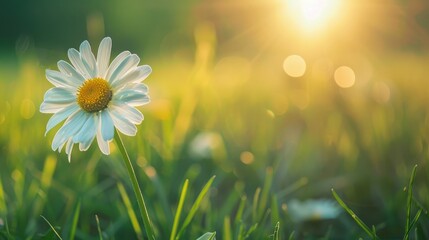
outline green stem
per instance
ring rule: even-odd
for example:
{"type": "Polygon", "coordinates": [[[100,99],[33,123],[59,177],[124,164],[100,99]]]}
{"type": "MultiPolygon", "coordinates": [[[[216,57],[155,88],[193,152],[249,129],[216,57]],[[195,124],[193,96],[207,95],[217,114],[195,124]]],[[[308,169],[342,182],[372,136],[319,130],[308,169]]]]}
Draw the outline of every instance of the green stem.
{"type": "Polygon", "coordinates": [[[120,151],[122,155],[124,163],[125,164],[130,178],[132,183],[133,189],[137,199],[146,232],[150,240],[156,239],[155,238],[155,237],[152,227],[144,200],[142,193],[137,180],[135,172],[133,168],[128,154],[121,139],[117,130],[115,130],[115,135],[114,137],[120,151]]]}

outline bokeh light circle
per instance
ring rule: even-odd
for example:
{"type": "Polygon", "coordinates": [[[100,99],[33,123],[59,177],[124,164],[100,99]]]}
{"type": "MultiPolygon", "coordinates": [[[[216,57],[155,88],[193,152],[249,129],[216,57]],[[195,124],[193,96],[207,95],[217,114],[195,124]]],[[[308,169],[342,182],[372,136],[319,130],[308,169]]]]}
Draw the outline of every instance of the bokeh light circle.
{"type": "Polygon", "coordinates": [[[345,66],[341,66],[335,70],[334,77],[336,83],[339,87],[344,88],[348,88],[352,87],[355,83],[356,77],[354,71],[349,67],[345,66]]]}
{"type": "Polygon", "coordinates": [[[283,64],[283,68],[286,73],[287,74],[292,77],[301,77],[305,74],[306,68],[306,63],[304,59],[301,56],[297,55],[290,55],[284,60],[283,64]]]}

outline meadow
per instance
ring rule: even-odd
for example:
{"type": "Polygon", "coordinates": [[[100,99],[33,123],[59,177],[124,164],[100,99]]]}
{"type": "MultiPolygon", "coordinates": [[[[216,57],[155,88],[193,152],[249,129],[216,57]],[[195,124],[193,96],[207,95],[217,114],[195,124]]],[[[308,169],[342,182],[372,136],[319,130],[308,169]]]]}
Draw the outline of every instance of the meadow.
{"type": "MultiPolygon", "coordinates": [[[[86,153],[75,148],[70,164],[66,154],[51,151],[51,142],[60,125],[44,136],[49,115],[38,112],[44,93],[53,86],[45,79],[45,69],[57,69],[57,60],[67,60],[67,48],[76,48],[87,38],[95,50],[103,36],[113,37],[112,56],[126,50],[139,54],[142,63],[150,65],[154,72],[143,82],[148,85],[151,103],[139,108],[145,117],[135,137],[121,136],[135,169],[155,231],[156,239],[197,239],[207,233],[216,233],[216,239],[429,239],[429,88],[428,75],[429,49],[426,6],[420,5],[420,12],[398,1],[352,1],[342,13],[343,17],[309,32],[296,22],[296,15],[286,11],[279,15],[279,1],[245,3],[239,0],[233,2],[189,1],[167,4],[130,1],[113,1],[102,6],[98,1],[81,9],[79,3],[68,3],[57,11],[65,17],[57,23],[52,23],[60,14],[48,14],[51,2],[46,0],[29,6],[17,3],[11,9],[23,8],[27,17],[16,25],[24,34],[10,30],[1,42],[0,63],[0,239],[143,239],[147,239],[130,181],[116,143],[111,142],[111,155],[103,155],[94,142],[86,153]],[[370,233],[354,218],[354,214],[370,228],[370,233]],[[67,19],[75,8],[77,22],[67,19]],[[342,201],[355,213],[350,214],[341,205],[342,201]],[[63,36],[55,26],[67,28],[63,36]],[[115,11],[123,3],[123,12],[115,11]],[[371,20],[366,14],[374,14],[371,20]]],[[[200,239],[210,239],[209,234],[200,239]]]]}

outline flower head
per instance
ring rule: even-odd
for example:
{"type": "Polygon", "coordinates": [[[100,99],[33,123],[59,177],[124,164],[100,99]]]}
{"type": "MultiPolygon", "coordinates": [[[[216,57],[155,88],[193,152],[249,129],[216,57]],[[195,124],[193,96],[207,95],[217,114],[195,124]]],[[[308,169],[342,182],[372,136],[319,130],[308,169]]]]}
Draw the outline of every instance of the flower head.
{"type": "Polygon", "coordinates": [[[334,219],[340,214],[341,210],[339,206],[334,202],[330,200],[322,199],[312,199],[301,202],[301,201],[294,199],[289,202],[288,207],[291,218],[296,222],[300,222],[312,220],[323,220],[334,219]]]}
{"type": "Polygon", "coordinates": [[[54,127],[65,120],[64,124],[55,135],[52,144],[52,149],[60,152],[64,146],[70,162],[73,145],[78,143],[80,151],[86,151],[95,138],[101,151],[105,154],[110,154],[109,143],[114,138],[114,129],[116,128],[125,135],[134,136],[137,131],[136,124],[142,123],[143,115],[136,107],[149,103],[148,88],[145,84],[141,83],[152,71],[149,65],[138,66],[140,60],[138,56],[127,51],[121,52],[110,64],[110,58],[112,42],[111,38],[107,37],[102,40],[98,49],[97,58],[92,52],[88,41],[82,42],[78,51],[72,48],[67,51],[71,64],[62,60],[57,63],[59,71],[46,69],[46,78],[55,86],[47,91],[44,96],[44,100],[40,107],[41,113],[54,113],[47,124],[45,134],[54,127]]]}

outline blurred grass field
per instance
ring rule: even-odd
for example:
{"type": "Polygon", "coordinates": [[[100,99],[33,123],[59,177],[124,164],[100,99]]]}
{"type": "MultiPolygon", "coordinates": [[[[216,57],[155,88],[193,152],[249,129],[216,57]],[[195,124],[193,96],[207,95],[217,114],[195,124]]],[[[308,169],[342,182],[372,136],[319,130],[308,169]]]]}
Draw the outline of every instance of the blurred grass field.
{"type": "Polygon", "coordinates": [[[46,0],[39,3],[11,3],[1,10],[1,16],[16,23],[15,28],[8,26],[0,43],[0,239],[56,239],[43,215],[66,240],[76,230],[76,239],[99,239],[96,216],[104,239],[143,239],[142,220],[131,216],[138,208],[120,154],[113,142],[111,156],[102,155],[95,144],[86,152],[73,151],[72,162],[68,163],[66,154],[53,152],[49,147],[57,128],[43,136],[49,116],[38,111],[44,92],[51,87],[44,75],[45,69],[56,69],[57,60],[66,59],[67,48],[76,47],[85,39],[89,39],[94,50],[103,36],[111,36],[113,40],[112,56],[127,49],[138,54],[142,63],[151,65],[153,72],[145,81],[150,90],[151,103],[141,108],[145,118],[135,137],[123,137],[136,171],[158,239],[169,239],[183,183],[189,179],[188,193],[184,203],[181,223],[203,187],[212,176],[217,176],[189,226],[184,231],[180,239],[195,239],[207,232],[215,231],[218,239],[272,239],[278,221],[280,239],[356,239],[367,236],[344,211],[331,217],[315,212],[306,217],[300,216],[321,199],[329,200],[339,209],[331,192],[332,187],[350,208],[369,226],[374,226],[381,239],[401,239],[405,232],[407,199],[405,191],[414,165],[418,165],[413,189],[415,202],[424,210],[411,235],[411,239],[429,239],[429,124],[429,92],[428,71],[429,53],[428,22],[429,6],[422,1],[350,1],[341,11],[342,17],[310,31],[303,31],[290,9],[292,5],[277,1],[186,1],[182,3],[131,1],[96,2],[81,6],[82,2],[58,4],[46,0]],[[337,71],[343,65],[353,70],[354,78],[341,77],[337,71]],[[286,65],[285,58],[299,55],[305,62],[286,65]],[[296,78],[290,72],[304,67],[303,73],[296,78]]]}

